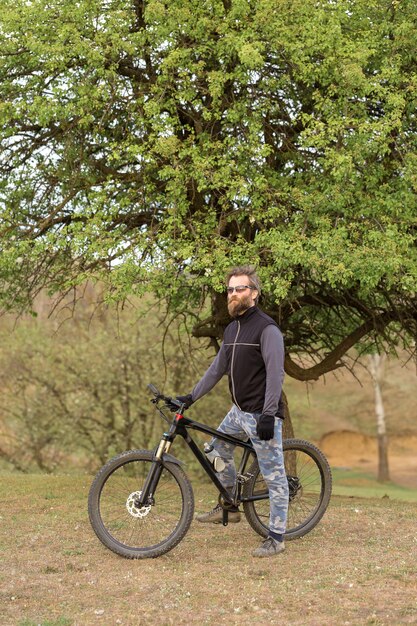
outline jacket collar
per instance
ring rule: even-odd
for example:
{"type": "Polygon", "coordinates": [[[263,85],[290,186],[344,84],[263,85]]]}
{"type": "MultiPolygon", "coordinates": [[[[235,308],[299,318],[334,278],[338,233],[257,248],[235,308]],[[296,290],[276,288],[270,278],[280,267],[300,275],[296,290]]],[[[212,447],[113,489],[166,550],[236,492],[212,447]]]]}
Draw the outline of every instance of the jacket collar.
{"type": "Polygon", "coordinates": [[[255,305],[246,310],[243,314],[240,315],[233,319],[242,323],[246,323],[258,310],[258,307],[255,305]]]}

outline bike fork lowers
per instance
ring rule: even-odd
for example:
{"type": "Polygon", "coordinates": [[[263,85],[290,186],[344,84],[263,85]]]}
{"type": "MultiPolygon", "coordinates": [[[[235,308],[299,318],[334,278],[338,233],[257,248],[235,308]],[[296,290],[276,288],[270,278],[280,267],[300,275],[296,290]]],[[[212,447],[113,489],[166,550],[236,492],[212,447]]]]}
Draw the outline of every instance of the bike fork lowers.
{"type": "Polygon", "coordinates": [[[155,453],[153,461],[150,469],[144,483],[140,496],[138,500],[138,504],[140,507],[154,504],[154,494],[163,470],[163,454],[168,452],[172,444],[172,440],[163,437],[155,453]]]}

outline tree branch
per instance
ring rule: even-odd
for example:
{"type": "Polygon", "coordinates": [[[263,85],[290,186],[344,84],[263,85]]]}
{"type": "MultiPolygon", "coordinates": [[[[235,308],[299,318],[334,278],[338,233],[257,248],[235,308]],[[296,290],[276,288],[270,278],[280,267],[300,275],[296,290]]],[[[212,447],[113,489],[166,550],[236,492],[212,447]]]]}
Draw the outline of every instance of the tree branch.
{"type": "Polygon", "coordinates": [[[295,363],[288,353],[285,358],[285,372],[291,377],[301,381],[316,380],[324,374],[343,366],[340,360],[347,352],[351,348],[370,332],[375,329],[380,333],[391,322],[397,318],[391,311],[387,311],[374,318],[370,318],[344,339],[329,353],[318,363],[313,366],[308,368],[304,368],[295,363]]]}

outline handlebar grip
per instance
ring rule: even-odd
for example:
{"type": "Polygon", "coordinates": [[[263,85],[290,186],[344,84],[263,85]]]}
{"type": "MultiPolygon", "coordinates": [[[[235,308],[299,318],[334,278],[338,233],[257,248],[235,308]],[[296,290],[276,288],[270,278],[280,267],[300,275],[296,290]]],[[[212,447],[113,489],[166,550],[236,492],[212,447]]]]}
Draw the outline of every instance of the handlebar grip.
{"type": "Polygon", "coordinates": [[[160,392],[159,391],[152,383],[148,384],[148,389],[156,396],[160,396],[160,392]]]}
{"type": "Polygon", "coordinates": [[[182,403],[176,399],[171,397],[163,397],[163,398],[166,402],[179,408],[182,406],[182,403]]]}
{"type": "Polygon", "coordinates": [[[167,403],[168,404],[172,405],[175,407],[180,408],[183,404],[175,398],[169,397],[162,394],[161,393],[154,385],[150,383],[147,387],[155,397],[155,398],[160,399],[167,403]]]}

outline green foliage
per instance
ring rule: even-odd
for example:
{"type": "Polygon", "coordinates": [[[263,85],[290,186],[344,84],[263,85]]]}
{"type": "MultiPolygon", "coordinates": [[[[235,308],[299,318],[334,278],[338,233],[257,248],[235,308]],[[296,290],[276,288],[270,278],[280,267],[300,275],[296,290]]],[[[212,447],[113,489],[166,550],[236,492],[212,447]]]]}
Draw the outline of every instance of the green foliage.
{"type": "MultiPolygon", "coordinates": [[[[354,0],[336,2],[305,0],[241,0],[105,1],[4,1],[0,37],[0,122],[2,135],[0,203],[1,227],[0,295],[2,308],[29,308],[33,294],[46,285],[50,291],[65,290],[90,278],[106,282],[110,301],[150,290],[168,299],[173,310],[189,310],[205,296],[222,291],[224,271],[231,265],[250,262],[259,266],[265,289],[267,309],[282,325],[290,354],[335,352],[323,371],[334,368],[347,349],[374,331],[393,343],[416,336],[417,249],[416,70],[414,61],[417,18],[412,0],[399,2],[354,0]]],[[[223,321],[216,298],[212,309],[217,320],[207,326],[206,335],[219,336],[223,321]]]]}

